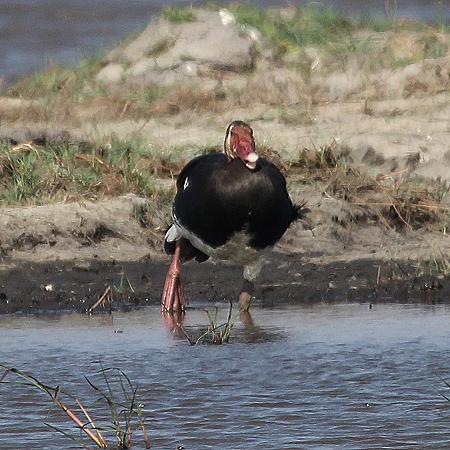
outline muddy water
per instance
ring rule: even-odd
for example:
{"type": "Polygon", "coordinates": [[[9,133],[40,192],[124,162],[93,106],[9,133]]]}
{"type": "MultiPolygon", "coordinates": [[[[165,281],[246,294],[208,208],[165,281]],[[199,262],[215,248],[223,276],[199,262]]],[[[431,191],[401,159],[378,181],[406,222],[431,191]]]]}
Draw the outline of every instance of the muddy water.
{"type": "MultiPolygon", "coordinates": [[[[444,387],[438,376],[450,381],[450,307],[444,306],[377,305],[370,309],[367,304],[344,304],[278,309],[254,309],[254,325],[244,325],[237,320],[232,341],[229,345],[190,347],[186,341],[174,339],[162,325],[157,307],[142,311],[89,318],[78,314],[38,317],[0,317],[0,361],[31,372],[53,385],[59,384],[88,402],[96,398],[82,379],[99,368],[92,361],[101,358],[105,366],[120,366],[140,388],[140,397],[149,420],[149,430],[155,449],[175,449],[179,444],[190,450],[213,449],[289,449],[448,448],[450,440],[450,405],[435,391],[444,387]]],[[[10,384],[0,386],[0,449],[45,449],[74,448],[64,436],[49,431],[42,422],[59,423],[60,415],[49,411],[44,397],[30,388],[10,384]]],[[[189,311],[185,327],[192,331],[207,323],[205,313],[200,309],[189,311]]]]}
{"type": "MultiPolygon", "coordinates": [[[[172,0],[129,0],[125,2],[120,0],[90,0],[87,8],[85,0],[61,0],[56,3],[50,0],[1,0],[0,5],[0,77],[10,81],[21,75],[43,67],[51,61],[58,61],[64,64],[73,64],[82,57],[97,54],[103,50],[111,48],[127,35],[146,26],[151,16],[160,11],[162,7],[175,3],[181,4],[172,0]]],[[[426,21],[450,21],[450,0],[410,0],[398,2],[397,17],[409,17],[426,21]]],[[[362,14],[384,14],[384,0],[322,0],[319,4],[332,7],[347,14],[358,16],[362,14]]],[[[253,2],[263,6],[276,5],[286,6],[285,0],[261,0],[253,2]]],[[[290,4],[302,4],[313,3],[308,0],[292,0],[290,4]]],[[[207,2],[200,0],[191,3],[197,6],[207,2]]],[[[215,3],[228,4],[227,0],[215,3]]]]}

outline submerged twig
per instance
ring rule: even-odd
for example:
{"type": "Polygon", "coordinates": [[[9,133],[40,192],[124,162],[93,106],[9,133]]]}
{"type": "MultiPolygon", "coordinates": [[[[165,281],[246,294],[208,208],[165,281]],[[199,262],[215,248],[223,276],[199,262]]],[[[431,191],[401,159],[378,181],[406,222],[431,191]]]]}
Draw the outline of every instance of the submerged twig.
{"type": "Polygon", "coordinates": [[[91,307],[87,309],[87,314],[92,314],[97,307],[107,302],[111,304],[113,300],[112,291],[111,286],[108,286],[100,297],[91,307]]]}

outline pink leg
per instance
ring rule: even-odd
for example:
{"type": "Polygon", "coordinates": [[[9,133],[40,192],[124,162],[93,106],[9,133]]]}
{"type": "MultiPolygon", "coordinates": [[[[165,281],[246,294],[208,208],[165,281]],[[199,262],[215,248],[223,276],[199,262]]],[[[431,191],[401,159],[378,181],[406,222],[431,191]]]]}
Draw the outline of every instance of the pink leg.
{"type": "Polygon", "coordinates": [[[249,311],[241,310],[239,316],[241,321],[244,325],[252,327],[254,326],[254,322],[252,317],[249,311]]]}
{"type": "Polygon", "coordinates": [[[239,296],[239,307],[241,312],[248,312],[251,304],[252,298],[252,294],[248,292],[242,291],[239,296]]]}
{"type": "Polygon", "coordinates": [[[184,286],[180,276],[179,275],[178,282],[176,288],[174,307],[175,312],[176,311],[183,311],[183,313],[185,309],[184,290],[184,286]]]}
{"type": "Polygon", "coordinates": [[[162,295],[162,312],[184,311],[185,307],[184,296],[184,292],[180,276],[181,272],[181,264],[180,260],[181,252],[181,245],[180,241],[177,241],[173,259],[167,273],[162,295]]]}

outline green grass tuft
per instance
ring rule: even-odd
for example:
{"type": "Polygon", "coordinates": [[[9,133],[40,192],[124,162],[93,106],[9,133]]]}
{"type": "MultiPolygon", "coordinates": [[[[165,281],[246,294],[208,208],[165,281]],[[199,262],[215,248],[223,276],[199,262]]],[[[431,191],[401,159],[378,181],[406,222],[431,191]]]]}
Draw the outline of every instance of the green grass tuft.
{"type": "Polygon", "coordinates": [[[233,305],[230,301],[228,314],[226,322],[219,324],[218,319],[218,308],[215,308],[214,312],[206,310],[209,323],[205,331],[200,331],[200,334],[196,333],[196,337],[187,332],[181,322],[175,321],[175,327],[170,331],[175,335],[185,337],[191,346],[195,346],[200,344],[221,345],[229,342],[234,323],[232,316],[233,305]]]}
{"type": "Polygon", "coordinates": [[[173,195],[173,187],[171,182],[169,187],[160,181],[164,178],[171,178],[179,172],[186,161],[178,157],[178,149],[165,149],[164,152],[139,139],[129,141],[113,139],[109,144],[104,145],[88,143],[64,141],[44,145],[24,144],[16,146],[4,141],[0,143],[0,204],[38,204],[51,201],[87,199],[96,199],[103,196],[116,195],[130,192],[166,203],[173,195]]]}
{"type": "Polygon", "coordinates": [[[239,23],[256,28],[273,43],[285,50],[292,50],[300,47],[315,46],[324,46],[341,44],[351,38],[354,32],[364,29],[377,32],[387,31],[396,26],[396,22],[386,19],[364,15],[357,19],[347,17],[329,8],[313,5],[291,9],[289,14],[264,9],[247,4],[243,5],[237,4],[230,8],[239,23]]]}
{"type": "Polygon", "coordinates": [[[85,96],[93,96],[98,95],[101,86],[95,84],[93,80],[94,75],[101,69],[101,62],[100,58],[85,58],[72,70],[64,68],[56,64],[51,64],[44,70],[33,74],[24,78],[5,91],[8,96],[26,98],[50,98],[58,94],[63,93],[70,96],[72,100],[78,101],[85,96]]]}
{"type": "Polygon", "coordinates": [[[378,16],[374,16],[368,13],[362,14],[359,18],[358,26],[363,29],[368,29],[372,30],[376,32],[385,32],[390,30],[393,26],[393,21],[389,18],[378,16]]]}
{"type": "Polygon", "coordinates": [[[354,29],[354,25],[352,21],[330,9],[316,6],[309,6],[302,8],[295,8],[292,14],[288,15],[283,15],[278,12],[271,11],[247,4],[243,6],[239,4],[231,7],[231,11],[235,15],[238,22],[245,25],[255,27],[270,40],[284,50],[307,46],[322,45],[348,35],[354,29]]]}
{"type": "Polygon", "coordinates": [[[169,21],[173,23],[180,23],[193,22],[196,18],[193,9],[190,7],[183,7],[171,6],[163,9],[163,17],[169,21]]]}

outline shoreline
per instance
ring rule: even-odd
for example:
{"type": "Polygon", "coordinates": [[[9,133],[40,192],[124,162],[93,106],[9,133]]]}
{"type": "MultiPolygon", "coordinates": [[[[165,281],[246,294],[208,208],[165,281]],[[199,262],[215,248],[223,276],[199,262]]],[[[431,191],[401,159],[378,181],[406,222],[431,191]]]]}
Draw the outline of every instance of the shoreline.
{"type": "MultiPolygon", "coordinates": [[[[36,313],[44,311],[71,311],[84,312],[98,300],[108,286],[112,289],[114,301],[111,308],[125,310],[148,305],[158,305],[166,271],[170,261],[162,252],[162,234],[143,228],[132,214],[134,204],[143,200],[129,196],[97,203],[52,205],[46,222],[34,214],[35,210],[45,213],[46,207],[29,207],[24,219],[25,208],[7,209],[9,235],[2,234],[3,245],[0,266],[0,313],[36,313]],[[76,224],[71,217],[78,217],[76,224]]],[[[450,251],[450,243],[441,239],[439,234],[420,231],[394,232],[377,226],[358,225],[344,231],[339,224],[311,225],[311,220],[323,221],[325,214],[334,214],[333,209],[316,204],[324,199],[310,200],[310,224],[298,222],[291,227],[272,253],[256,285],[254,305],[268,307],[280,304],[307,304],[355,301],[372,303],[383,302],[406,302],[447,303],[450,299],[449,266],[435,267],[438,261],[430,256],[440,251],[443,256],[450,251]]],[[[219,261],[201,263],[191,262],[182,266],[188,302],[235,302],[242,279],[242,268],[219,261]]],[[[109,310],[100,307],[96,312],[109,310]]]]}
{"type": "MultiPolygon", "coordinates": [[[[305,220],[294,225],[276,248],[271,269],[266,267],[255,295],[260,304],[366,298],[377,301],[398,296],[405,301],[448,301],[450,268],[450,159],[448,119],[450,108],[450,31],[413,23],[378,20],[358,21],[312,8],[272,10],[234,4],[229,10],[170,8],[138,35],[112,50],[101,59],[85,60],[74,70],[54,66],[21,81],[0,94],[0,313],[35,311],[47,308],[82,310],[94,303],[109,285],[124,305],[157,304],[167,261],[161,250],[162,234],[169,221],[176,176],[187,161],[197,155],[220,150],[226,125],[239,117],[254,127],[259,152],[283,169],[294,202],[307,201],[310,210],[305,220]],[[211,53],[211,41],[219,34],[226,47],[211,53]]],[[[187,264],[188,296],[194,299],[221,301],[235,298],[234,286],[240,283],[240,269],[225,264],[187,264]]]]}
{"type": "MultiPolygon", "coordinates": [[[[113,302],[97,308],[92,314],[100,314],[112,311],[127,311],[146,306],[160,305],[160,294],[169,262],[157,257],[148,262],[83,260],[76,263],[50,262],[40,264],[17,261],[0,268],[1,273],[8,281],[5,288],[0,288],[0,314],[34,314],[64,312],[87,313],[110,285],[113,292],[113,302]],[[124,273],[127,281],[123,281],[124,273]]],[[[356,260],[352,262],[338,262],[322,265],[304,262],[304,258],[294,255],[275,255],[269,269],[265,268],[257,285],[252,308],[300,304],[366,303],[373,306],[380,303],[425,304],[449,304],[450,290],[448,277],[414,276],[414,268],[405,261],[391,265],[382,260],[356,260]]],[[[203,263],[200,268],[192,264],[183,265],[188,301],[188,306],[197,304],[226,305],[231,301],[237,305],[237,290],[233,288],[241,284],[242,268],[220,263],[203,263]]]]}

